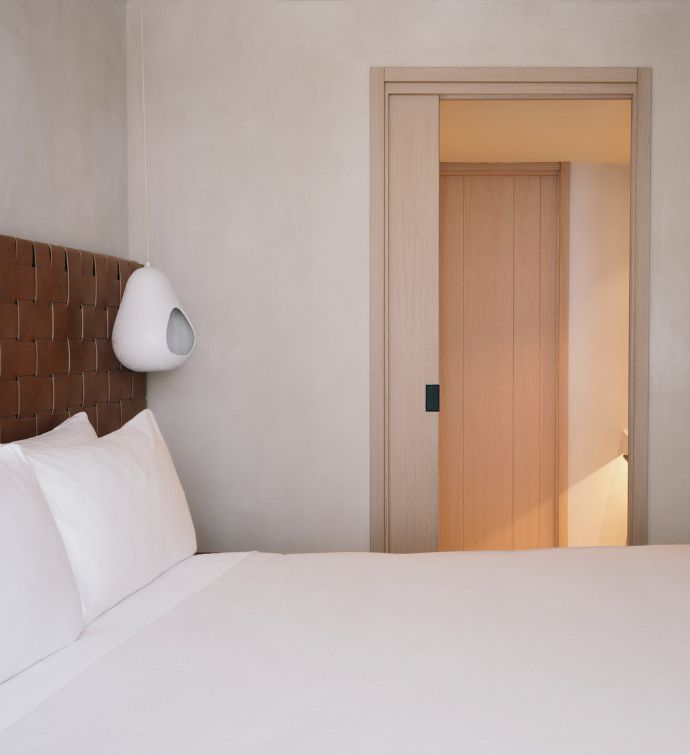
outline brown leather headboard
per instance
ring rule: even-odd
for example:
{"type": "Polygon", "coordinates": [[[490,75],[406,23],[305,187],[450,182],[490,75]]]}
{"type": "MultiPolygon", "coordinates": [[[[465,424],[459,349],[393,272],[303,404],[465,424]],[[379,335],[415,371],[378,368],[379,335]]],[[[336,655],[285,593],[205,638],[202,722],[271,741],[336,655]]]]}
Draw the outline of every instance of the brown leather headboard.
{"type": "Polygon", "coordinates": [[[146,406],[146,374],[132,372],[121,365],[114,354],[110,340],[114,321],[127,279],[140,264],[133,261],[0,235],[0,443],[14,441],[46,432],[75,413],[86,411],[98,434],[103,435],[118,428],[146,406]]]}

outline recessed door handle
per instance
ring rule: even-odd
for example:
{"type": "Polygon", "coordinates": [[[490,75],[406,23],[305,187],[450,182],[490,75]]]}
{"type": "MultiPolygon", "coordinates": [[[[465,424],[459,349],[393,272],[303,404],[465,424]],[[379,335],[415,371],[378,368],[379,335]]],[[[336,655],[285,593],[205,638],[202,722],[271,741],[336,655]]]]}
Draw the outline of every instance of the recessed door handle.
{"type": "Polygon", "coordinates": [[[440,408],[440,386],[437,384],[427,384],[425,387],[425,402],[426,412],[439,412],[440,408]]]}

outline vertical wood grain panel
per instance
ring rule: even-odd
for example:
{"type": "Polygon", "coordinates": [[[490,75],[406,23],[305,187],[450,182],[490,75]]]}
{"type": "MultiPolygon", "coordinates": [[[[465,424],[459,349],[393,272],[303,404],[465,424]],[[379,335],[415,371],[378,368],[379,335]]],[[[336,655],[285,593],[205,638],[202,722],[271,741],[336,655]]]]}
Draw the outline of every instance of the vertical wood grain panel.
{"type": "Polygon", "coordinates": [[[556,523],[557,481],[556,471],[557,457],[557,416],[558,396],[557,367],[558,321],[558,177],[541,177],[541,271],[540,386],[541,405],[540,410],[540,532],[539,547],[554,547],[557,543],[556,523]]]}
{"type": "Polygon", "coordinates": [[[540,177],[515,177],[514,245],[514,441],[513,547],[517,549],[538,547],[540,540],[540,433],[538,420],[540,413],[540,344],[541,214],[540,177]]]}
{"type": "Polygon", "coordinates": [[[440,321],[439,326],[440,348],[440,379],[442,402],[439,418],[439,550],[460,550],[464,548],[463,526],[463,287],[463,176],[442,176],[441,182],[440,229],[440,321]]]}
{"type": "Polygon", "coordinates": [[[439,99],[436,95],[389,96],[388,125],[388,213],[389,327],[388,331],[389,397],[388,442],[389,446],[388,523],[389,551],[394,552],[432,551],[438,548],[438,414],[425,412],[425,384],[438,383],[439,262],[439,99]]]}
{"type": "Polygon", "coordinates": [[[513,177],[465,177],[464,210],[465,241],[464,246],[464,392],[464,543],[465,549],[484,548],[507,549],[512,547],[513,435],[513,177]]]}
{"type": "Polygon", "coordinates": [[[441,381],[444,398],[440,419],[440,542],[443,549],[530,548],[555,546],[557,519],[559,376],[559,286],[567,285],[567,271],[559,266],[559,176],[521,170],[511,177],[506,170],[479,176],[479,166],[457,166],[441,171],[441,290],[440,305],[441,381]],[[463,514],[461,525],[457,520],[457,511],[463,514]]]}

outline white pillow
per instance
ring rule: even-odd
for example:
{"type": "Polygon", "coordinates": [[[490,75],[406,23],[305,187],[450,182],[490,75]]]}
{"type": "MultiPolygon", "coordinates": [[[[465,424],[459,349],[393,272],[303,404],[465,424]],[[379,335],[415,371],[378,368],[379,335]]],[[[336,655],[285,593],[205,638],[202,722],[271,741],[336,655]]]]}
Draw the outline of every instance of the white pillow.
{"type": "Polygon", "coordinates": [[[7,444],[0,448],[0,683],[76,639],[83,627],[79,593],[62,540],[31,467],[15,444],[7,444]]]}
{"type": "Polygon", "coordinates": [[[97,435],[86,413],[80,412],[66,420],[52,430],[37,436],[16,442],[22,449],[33,449],[49,447],[66,447],[79,444],[97,439],[97,435]]]}
{"type": "Polygon", "coordinates": [[[112,606],[149,582],[167,569],[196,552],[196,537],[187,502],[170,455],[151,412],[145,409],[120,429],[94,441],[69,448],[32,448],[24,451],[35,472],[64,541],[80,592],[84,618],[87,624],[112,606]]]}

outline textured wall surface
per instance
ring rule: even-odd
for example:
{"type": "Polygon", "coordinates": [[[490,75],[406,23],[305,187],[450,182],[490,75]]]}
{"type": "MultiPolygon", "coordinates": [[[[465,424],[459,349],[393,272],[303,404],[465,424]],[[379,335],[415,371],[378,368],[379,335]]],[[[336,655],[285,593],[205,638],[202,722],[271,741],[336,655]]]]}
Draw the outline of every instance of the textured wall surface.
{"type": "MultiPolygon", "coordinates": [[[[367,549],[369,532],[368,462],[368,291],[369,133],[368,70],[371,65],[649,65],[654,75],[653,142],[650,538],[656,542],[690,540],[690,466],[685,458],[690,439],[690,274],[688,198],[690,194],[690,103],[686,95],[690,69],[690,3],[641,0],[632,2],[394,0],[296,1],[146,0],[152,261],[168,271],[199,333],[197,353],[181,370],[151,378],[148,398],[167,436],[190,498],[202,549],[367,549]]],[[[138,95],[138,3],[128,4],[128,74],[130,254],[142,257],[140,113],[138,95]]]]}
{"type": "Polygon", "coordinates": [[[127,172],[125,3],[114,0],[2,0],[0,10],[0,233],[127,257],[127,172]]]}
{"type": "Polygon", "coordinates": [[[629,167],[620,165],[573,163],[571,167],[571,200],[569,294],[569,401],[568,422],[569,442],[568,545],[625,545],[627,533],[627,463],[622,456],[622,432],[628,425],[628,318],[629,270],[629,167]]]}

